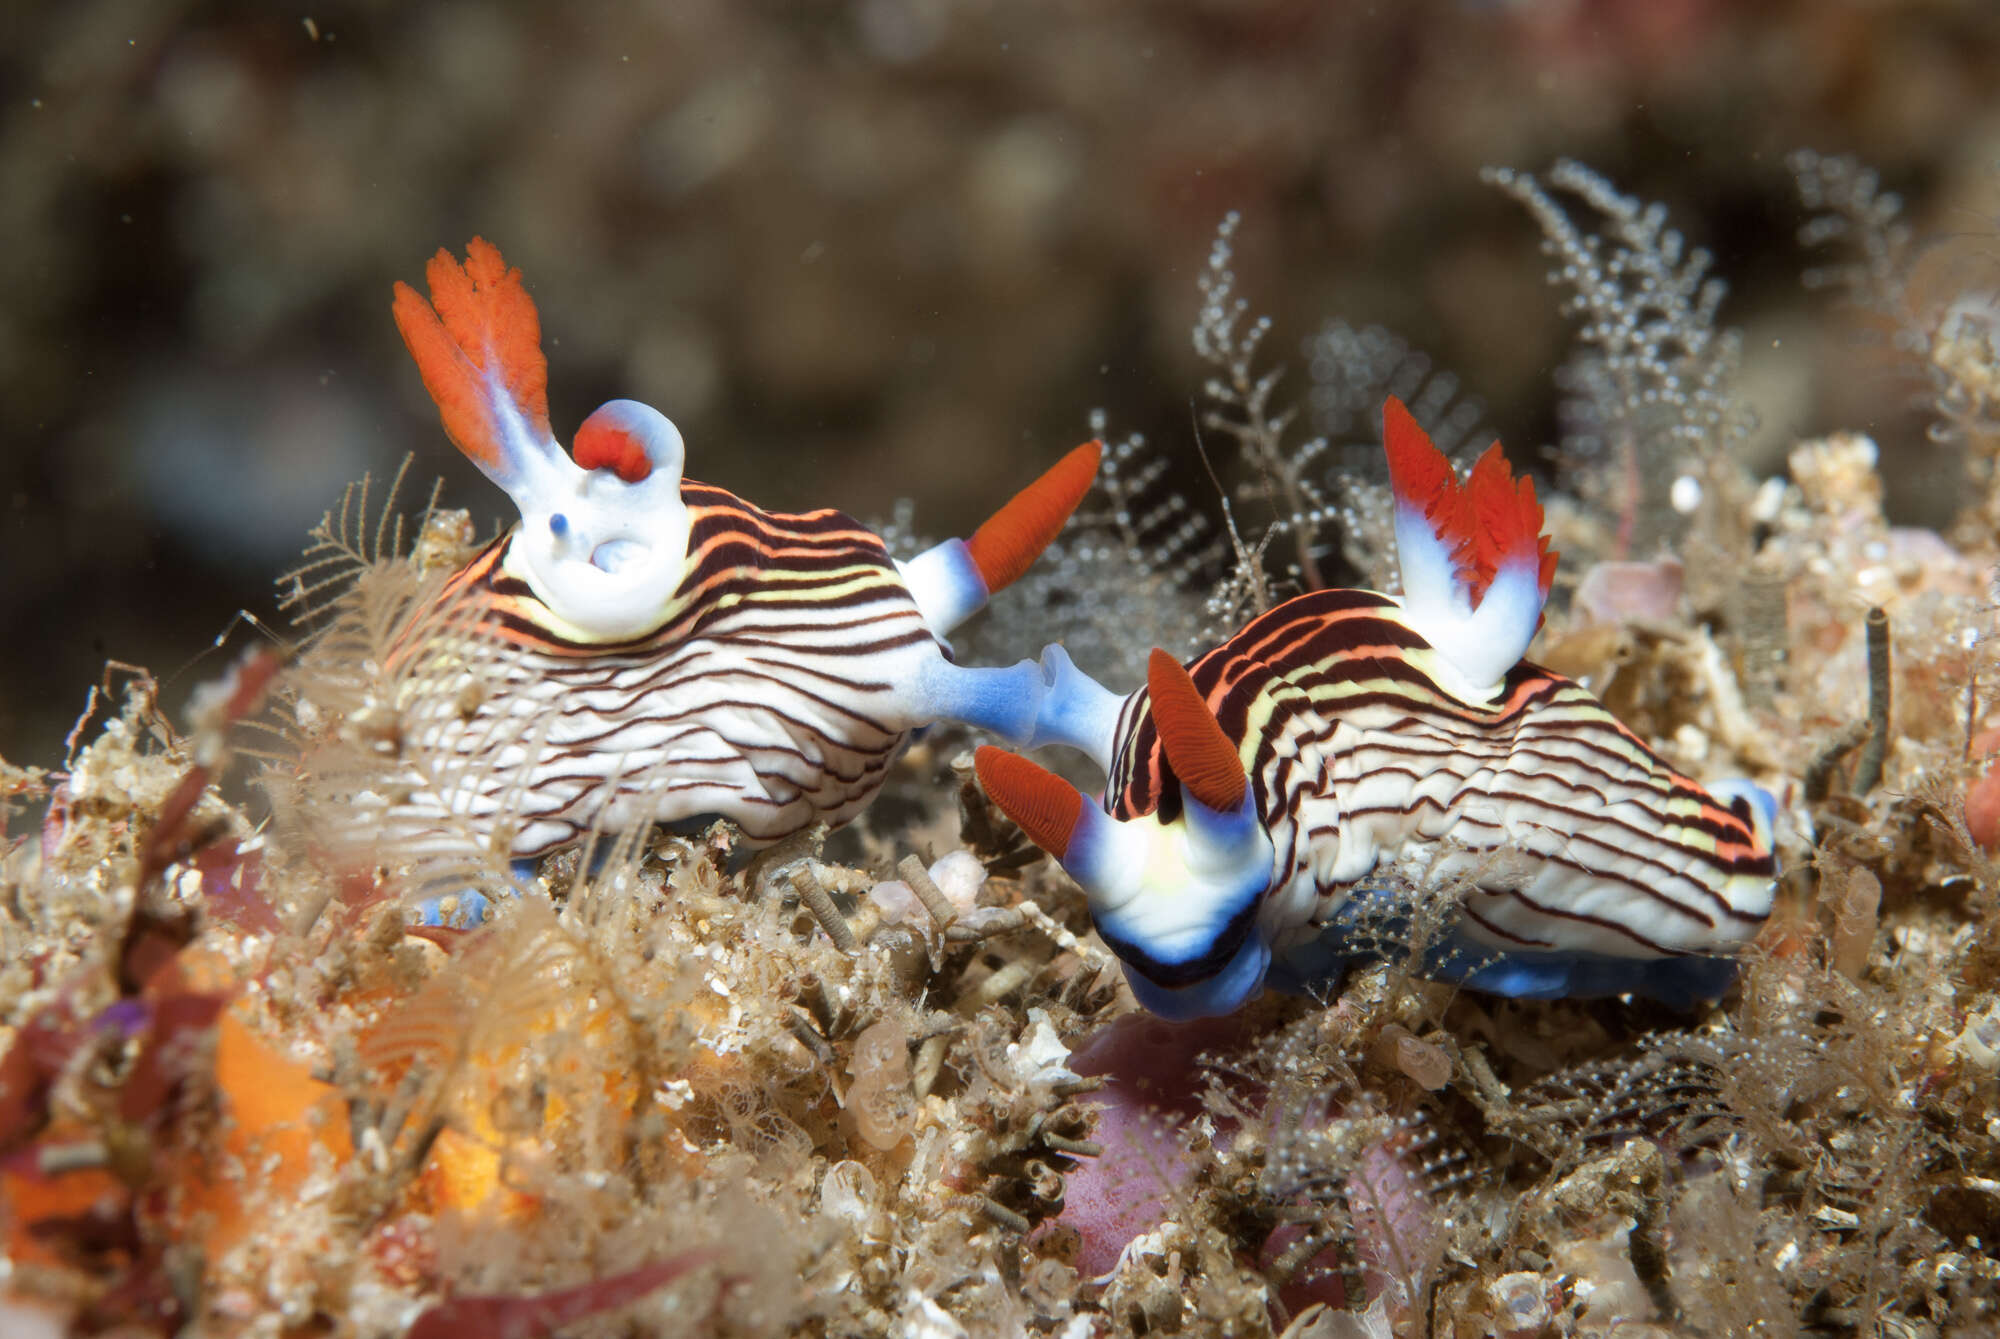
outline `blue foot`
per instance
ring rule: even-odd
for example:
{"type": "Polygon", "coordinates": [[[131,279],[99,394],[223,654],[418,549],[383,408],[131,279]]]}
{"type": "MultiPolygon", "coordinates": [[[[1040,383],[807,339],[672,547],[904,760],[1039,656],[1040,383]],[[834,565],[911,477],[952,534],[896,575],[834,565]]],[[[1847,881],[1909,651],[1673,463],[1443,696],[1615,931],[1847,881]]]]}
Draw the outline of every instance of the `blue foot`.
{"type": "Polygon", "coordinates": [[[439,895],[418,902],[414,924],[424,926],[469,929],[484,923],[491,911],[491,902],[484,894],[468,889],[454,894],[439,895]]]}
{"type": "Polygon", "coordinates": [[[1753,781],[1743,778],[1730,778],[1708,784],[1711,794],[1728,805],[1742,799],[1747,804],[1749,822],[1760,844],[1768,851],[1773,845],[1773,835],[1778,813],[1777,800],[1770,792],[1753,781]]]}
{"type": "MultiPolygon", "coordinates": [[[[1448,969],[1433,973],[1443,979],[1456,979],[1469,988],[1516,998],[1602,998],[1631,995],[1652,999],[1677,1009],[1688,1010],[1721,996],[1736,977],[1738,965],[1734,959],[1701,956],[1657,959],[1628,959],[1597,955],[1515,953],[1496,960],[1490,959],[1455,977],[1448,969]]],[[[1466,950],[1468,958],[1476,947],[1466,950]]]]}
{"type": "MultiPolygon", "coordinates": [[[[1631,958],[1576,952],[1502,951],[1475,941],[1461,928],[1425,952],[1421,974],[1430,979],[1455,982],[1471,989],[1512,998],[1544,999],[1640,996],[1683,1010],[1720,997],[1736,977],[1738,962],[1726,957],[1631,958]]],[[[1287,951],[1273,962],[1267,983],[1274,989],[1297,993],[1334,989],[1350,967],[1405,958],[1411,920],[1389,893],[1356,893],[1316,939],[1287,951]]]]}
{"type": "MultiPolygon", "coordinates": [[[[453,894],[442,894],[421,900],[416,907],[415,925],[468,929],[477,927],[487,920],[492,910],[492,903],[484,893],[471,889],[465,889],[453,894]]],[[[509,862],[515,882],[522,884],[532,883],[536,876],[539,862],[534,859],[520,859],[509,862]]],[[[519,895],[516,889],[507,889],[508,895],[519,895]]]]}

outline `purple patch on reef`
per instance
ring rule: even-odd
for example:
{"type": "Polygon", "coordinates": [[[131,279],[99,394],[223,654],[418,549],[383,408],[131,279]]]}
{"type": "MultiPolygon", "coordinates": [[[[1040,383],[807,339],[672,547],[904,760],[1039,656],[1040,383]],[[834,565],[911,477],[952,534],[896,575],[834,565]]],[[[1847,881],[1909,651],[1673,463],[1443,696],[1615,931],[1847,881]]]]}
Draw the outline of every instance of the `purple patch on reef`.
{"type": "Polygon", "coordinates": [[[137,998],[125,998],[117,1001],[101,1010],[92,1021],[92,1029],[101,1033],[114,1031],[125,1037],[137,1035],[151,1023],[152,1011],[148,1002],[137,998]]]}
{"type": "Polygon", "coordinates": [[[1079,1075],[1105,1077],[1106,1086],[1078,1100],[1098,1108],[1092,1137],[1104,1150],[1099,1157],[1082,1159],[1066,1179],[1064,1209],[1054,1222],[1075,1230],[1081,1240],[1076,1266],[1086,1278],[1109,1273],[1128,1244],[1166,1219],[1190,1164],[1179,1137],[1179,1128],[1198,1113],[1204,1080],[1198,1056],[1232,1049],[1249,1031],[1241,1016],[1174,1024],[1140,1012],[1119,1018],[1087,1039],[1072,1055],[1068,1066],[1079,1075]]]}

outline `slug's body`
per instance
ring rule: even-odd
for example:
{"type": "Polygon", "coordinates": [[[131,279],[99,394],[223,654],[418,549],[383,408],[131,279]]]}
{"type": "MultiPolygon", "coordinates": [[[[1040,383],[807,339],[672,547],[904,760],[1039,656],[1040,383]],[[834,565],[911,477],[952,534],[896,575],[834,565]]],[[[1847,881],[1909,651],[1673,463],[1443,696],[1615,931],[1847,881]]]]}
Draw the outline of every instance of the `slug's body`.
{"type": "Polygon", "coordinates": [[[1142,1003],[1171,1016],[1226,1012],[1265,984],[1313,986],[1421,919],[1424,898],[1450,898],[1449,930],[1427,949],[1427,972],[1512,996],[1642,993],[1674,1001],[1719,993],[1734,967],[1723,955],[1756,932],[1771,909],[1770,800],[1752,786],[1718,787],[1721,798],[1672,770],[1579,685],[1522,660],[1553,572],[1531,486],[1516,484],[1495,452],[1461,485],[1396,401],[1386,411],[1405,598],[1349,589],[1315,592],[1275,608],[1184,668],[1156,650],[1147,686],[1121,699],[1095,752],[1110,774],[1104,806],[1092,805],[1030,762],[982,749],[979,770],[996,800],[1079,878],[1142,1003]]]}
{"type": "Polygon", "coordinates": [[[451,759],[451,785],[414,785],[400,813],[488,826],[515,858],[537,856],[588,833],[717,816],[733,820],[754,844],[769,843],[817,822],[844,823],[868,803],[914,730],[945,718],[970,721],[1025,744],[1067,738],[1059,720],[1037,719],[1048,682],[1036,665],[976,670],[951,664],[942,635],[1030,565],[1089,486],[1099,461],[1096,444],[1076,449],[966,541],[951,540],[905,564],[893,561],[879,538],[839,511],[770,514],[717,487],[681,480],[681,436],[653,409],[613,400],[584,421],[571,459],[549,433],[538,319],[518,275],[476,239],[464,267],[442,251],[430,264],[431,302],[398,284],[395,316],[455,443],[518,503],[523,519],[453,576],[431,613],[402,638],[391,659],[407,658],[399,715],[426,757],[451,759]]]}
{"type": "MultiPolygon", "coordinates": [[[[1579,685],[1524,661],[1511,670],[1493,702],[1462,702],[1425,671],[1438,657],[1391,597],[1363,591],[1326,591],[1298,598],[1270,612],[1188,667],[1190,679],[1228,737],[1242,741],[1241,762],[1273,847],[1272,885],[1260,910],[1281,976],[1315,979],[1338,951],[1320,933],[1354,911],[1381,912],[1369,902],[1369,883],[1387,861],[1432,884],[1460,884],[1461,933],[1448,949],[1465,979],[1512,994],[1578,994],[1587,959],[1620,960],[1605,980],[1622,992],[1653,979],[1649,960],[1670,960],[1660,987],[1671,994],[1680,960],[1754,932],[1768,913],[1772,861],[1754,835],[1751,815],[1728,808],[1662,762],[1579,685]]],[[[1111,786],[1111,816],[1171,822],[1181,808],[1179,788],[1150,709],[1149,691],[1131,697],[1111,786]]]]}
{"type": "Polygon", "coordinates": [[[940,648],[879,539],[836,511],[781,516],[761,512],[720,489],[686,482],[681,489],[691,519],[688,570],[662,609],[662,626],[643,637],[610,643],[573,639],[509,562],[510,542],[503,537],[455,578],[448,597],[473,601],[482,633],[511,643],[493,667],[508,684],[457,726],[451,693],[432,694],[437,726],[468,738],[536,738],[530,783],[489,792],[483,802],[520,824],[510,844],[514,856],[532,856],[566,844],[592,830],[619,831],[650,821],[670,823],[712,814],[728,815],[754,843],[771,841],[816,822],[843,824],[865,807],[913,730],[929,721],[897,686],[913,681],[940,648]],[[494,729],[502,712],[517,716],[516,730],[494,729]]]}

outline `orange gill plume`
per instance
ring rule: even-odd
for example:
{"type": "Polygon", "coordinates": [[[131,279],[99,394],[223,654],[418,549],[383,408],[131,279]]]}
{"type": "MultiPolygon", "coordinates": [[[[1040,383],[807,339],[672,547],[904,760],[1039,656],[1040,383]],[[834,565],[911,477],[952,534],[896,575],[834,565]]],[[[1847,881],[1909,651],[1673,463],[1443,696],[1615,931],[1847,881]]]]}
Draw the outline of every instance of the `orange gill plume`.
{"type": "Polygon", "coordinates": [[[1534,553],[1540,590],[1547,595],[1558,560],[1543,532],[1544,518],[1532,478],[1516,478],[1499,442],[1494,442],[1477,460],[1467,479],[1460,481],[1450,463],[1399,398],[1390,395],[1384,403],[1384,441],[1393,489],[1400,503],[1419,510],[1446,552],[1471,604],[1478,605],[1490,587],[1501,564],[1534,553]]]}
{"type": "Polygon", "coordinates": [[[538,437],[548,436],[547,363],[541,348],[539,315],[517,269],[508,268],[496,247],[477,236],[469,244],[463,265],[441,248],[425,267],[432,298],[428,302],[400,280],[394,286],[393,316],[443,420],[448,435],[464,454],[491,470],[505,469],[494,390],[503,389],[538,437]]]}
{"type": "Polygon", "coordinates": [[[1471,594],[1475,603],[1485,595],[1502,563],[1531,551],[1536,556],[1538,585],[1544,598],[1550,590],[1559,555],[1550,549],[1550,539],[1543,533],[1544,515],[1531,477],[1516,479],[1498,441],[1479,457],[1465,485],[1466,504],[1473,518],[1474,566],[1471,594]]]}
{"type": "Polygon", "coordinates": [[[1462,570],[1470,563],[1476,544],[1472,518],[1465,504],[1463,489],[1449,462],[1400,399],[1390,395],[1384,405],[1384,444],[1392,490],[1400,503],[1418,509],[1450,555],[1454,565],[1462,570]]]}

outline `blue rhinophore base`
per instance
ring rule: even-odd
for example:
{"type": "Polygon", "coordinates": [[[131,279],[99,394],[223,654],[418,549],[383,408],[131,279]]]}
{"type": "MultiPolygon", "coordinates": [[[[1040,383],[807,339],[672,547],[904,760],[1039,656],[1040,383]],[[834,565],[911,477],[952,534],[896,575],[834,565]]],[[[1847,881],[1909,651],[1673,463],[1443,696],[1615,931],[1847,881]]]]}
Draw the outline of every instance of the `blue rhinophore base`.
{"type": "MultiPolygon", "coordinates": [[[[1734,979],[1739,965],[1732,958],[1707,956],[1640,958],[1587,953],[1502,950],[1475,940],[1461,927],[1424,951],[1420,975],[1511,998],[1543,999],[1641,996],[1684,1010],[1722,995],[1734,979]]],[[[1356,893],[1314,939],[1280,952],[1272,961],[1267,980],[1270,988],[1293,993],[1323,992],[1337,986],[1349,967],[1405,959],[1411,917],[1386,893],[1356,893]]]]}

